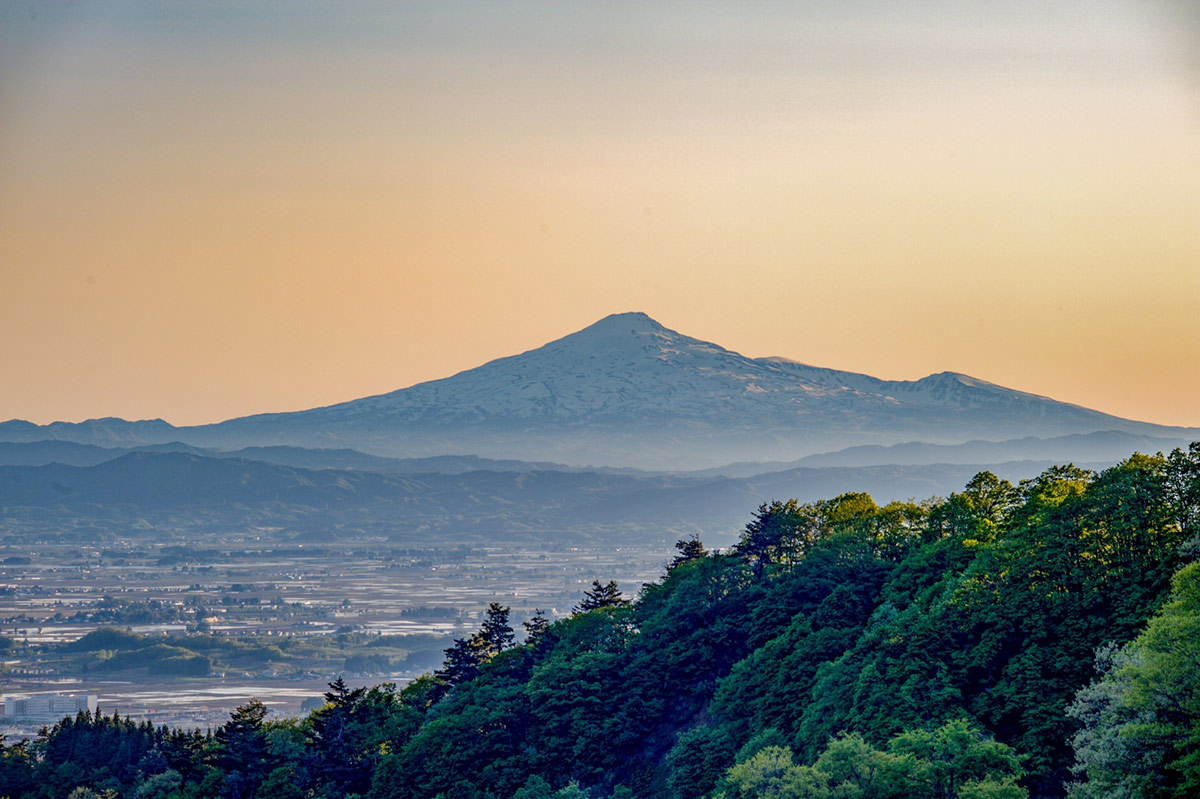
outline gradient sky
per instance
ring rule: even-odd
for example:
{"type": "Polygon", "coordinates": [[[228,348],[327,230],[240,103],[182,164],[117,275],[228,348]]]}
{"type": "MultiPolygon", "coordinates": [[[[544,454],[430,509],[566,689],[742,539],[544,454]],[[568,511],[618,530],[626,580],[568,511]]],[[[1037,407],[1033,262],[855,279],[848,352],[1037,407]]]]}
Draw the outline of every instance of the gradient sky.
{"type": "Polygon", "coordinates": [[[0,419],[73,420],[110,415],[190,424],[333,403],[437,378],[546,343],[616,311],[642,310],[674,329],[753,356],[772,355],[899,380],[948,369],[1134,419],[1200,427],[1200,13],[1193,2],[1090,0],[1057,2],[621,3],[262,3],[160,2],[2,3],[0,20],[0,419]]]}

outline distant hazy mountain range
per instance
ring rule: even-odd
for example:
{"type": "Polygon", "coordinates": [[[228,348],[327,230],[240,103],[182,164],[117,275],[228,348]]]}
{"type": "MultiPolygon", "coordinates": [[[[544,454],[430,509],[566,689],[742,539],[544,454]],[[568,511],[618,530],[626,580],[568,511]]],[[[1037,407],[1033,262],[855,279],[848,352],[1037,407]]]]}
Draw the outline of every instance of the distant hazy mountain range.
{"type": "MultiPolygon", "coordinates": [[[[670,473],[688,478],[747,477],[805,469],[810,471],[880,466],[962,465],[983,468],[989,465],[1020,463],[1066,463],[1111,464],[1135,451],[1151,453],[1187,446],[1187,439],[1159,438],[1109,431],[1044,439],[1029,437],[1001,442],[973,441],[955,445],[940,445],[915,442],[885,446],[859,446],[810,456],[791,462],[737,462],[700,470],[685,470],[670,473]]],[[[663,476],[663,472],[613,467],[575,467],[557,463],[489,459],[471,455],[447,455],[416,458],[392,458],[367,454],[351,449],[320,449],[285,446],[248,447],[236,450],[205,449],[180,442],[132,447],[108,447],[57,440],[0,443],[0,466],[41,466],[53,464],[82,467],[99,465],[133,453],[181,453],[204,458],[245,460],[313,470],[347,470],[396,475],[431,474],[454,475],[477,471],[524,473],[535,472],[566,472],[623,475],[639,477],[663,476]]]]}
{"type": "Polygon", "coordinates": [[[330,467],[365,468],[365,455],[411,458],[452,455],[665,470],[699,469],[729,463],[774,461],[789,466],[994,462],[1006,460],[1091,460],[1096,447],[1107,453],[1123,435],[1122,454],[1134,448],[1162,449],[1200,437],[1200,429],[1167,427],[1132,421],[948,372],[913,381],[885,381],[864,375],[813,367],[781,358],[753,359],[665,328],[643,313],[617,314],[535,350],[491,362],[453,376],[380,395],[307,411],[249,416],[206,426],[175,427],[161,420],[133,422],[105,419],[40,426],[17,420],[0,423],[0,442],[53,440],[111,447],[133,447],[181,442],[192,446],[233,450],[261,446],[252,457],[283,463],[285,447],[358,450],[354,454],[327,455],[330,467]],[[799,461],[831,450],[840,453],[832,460],[799,461]]]}
{"type": "MultiPolygon", "coordinates": [[[[922,499],[959,490],[982,466],[965,464],[798,467],[742,476],[599,472],[556,469],[473,469],[442,473],[299,467],[235,457],[209,457],[185,451],[138,450],[82,467],[56,462],[39,465],[0,465],[0,545],[8,539],[102,541],[146,535],[159,543],[201,535],[260,531],[263,537],[321,541],[367,534],[417,548],[463,544],[626,545],[668,547],[679,538],[696,532],[715,545],[729,545],[758,503],[774,498],[796,497],[806,502],[850,491],[868,491],[882,504],[892,499],[922,499]]],[[[1000,476],[1014,481],[1035,475],[1051,463],[1022,461],[990,466],[1000,476]]],[[[5,455],[27,444],[6,445],[5,455]]],[[[94,447],[75,453],[95,457],[94,447]]],[[[287,455],[300,460],[303,449],[287,455]]]]}

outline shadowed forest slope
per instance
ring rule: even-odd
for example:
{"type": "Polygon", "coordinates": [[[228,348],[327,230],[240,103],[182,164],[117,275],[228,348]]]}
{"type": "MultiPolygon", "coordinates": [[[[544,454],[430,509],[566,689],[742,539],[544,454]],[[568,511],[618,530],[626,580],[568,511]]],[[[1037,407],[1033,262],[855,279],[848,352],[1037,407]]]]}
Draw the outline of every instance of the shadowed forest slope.
{"type": "Polygon", "coordinates": [[[260,797],[507,799],[635,797],[650,799],[793,797],[1087,797],[1112,795],[1183,798],[1200,787],[1196,732],[1200,719],[1196,674],[1200,521],[1200,443],[1166,456],[1135,455],[1098,475],[1072,466],[1054,467],[1016,487],[984,471],[943,502],[878,504],[856,492],[817,502],[775,501],[758,507],[732,550],[714,555],[695,539],[682,541],[661,582],[643,586],[631,602],[613,585],[593,584],[572,616],[552,624],[535,617],[519,646],[504,607],[494,602],[480,631],[449,648],[443,668],[406,686],[351,690],[335,681],[322,708],[299,720],[267,720],[263,705],[251,701],[214,733],[170,731],[104,716],[68,718],[32,741],[4,748],[0,783],[11,797],[260,797]]]}

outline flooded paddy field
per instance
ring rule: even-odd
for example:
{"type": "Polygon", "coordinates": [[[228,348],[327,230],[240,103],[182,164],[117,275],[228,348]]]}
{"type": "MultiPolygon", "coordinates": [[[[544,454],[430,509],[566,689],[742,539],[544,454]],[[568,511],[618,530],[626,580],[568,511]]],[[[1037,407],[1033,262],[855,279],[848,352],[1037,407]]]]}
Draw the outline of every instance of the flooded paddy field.
{"type": "Polygon", "coordinates": [[[232,709],[255,697],[275,712],[296,715],[304,700],[321,695],[328,681],[342,674],[352,684],[402,683],[440,664],[441,649],[478,629],[489,601],[512,608],[510,619],[519,636],[522,623],[539,609],[551,619],[568,615],[594,580],[616,580],[625,595],[632,598],[643,583],[659,579],[672,554],[659,548],[582,548],[396,547],[383,540],[363,539],[319,545],[253,538],[180,544],[153,544],[141,539],[90,545],[19,541],[11,535],[0,540],[0,695],[52,692],[97,694],[101,708],[176,726],[203,727],[223,723],[232,709]],[[130,673],[117,668],[119,652],[81,650],[89,633],[108,628],[127,631],[165,649],[202,639],[213,648],[207,672],[173,677],[153,669],[130,673]],[[268,653],[258,663],[253,653],[268,653]]]}
{"type": "Polygon", "coordinates": [[[392,549],[365,541],[334,546],[284,545],[242,549],[158,547],[131,544],[94,547],[18,545],[10,541],[0,545],[0,635],[31,643],[61,643],[78,639],[98,625],[115,625],[145,634],[175,634],[199,627],[230,633],[262,635],[330,632],[346,626],[389,634],[451,633],[477,622],[488,602],[497,601],[513,608],[515,619],[527,618],[539,607],[551,618],[568,613],[593,579],[616,580],[627,595],[634,595],[641,584],[658,578],[671,554],[660,549],[504,549],[498,548],[392,549]]]}
{"type": "MultiPolygon", "coordinates": [[[[20,681],[21,691],[11,690],[16,683],[0,678],[0,693],[38,693],[93,694],[98,697],[98,710],[108,716],[114,712],[138,722],[148,720],[154,724],[187,729],[215,729],[227,721],[235,707],[255,698],[267,706],[271,718],[301,716],[304,702],[318,700],[329,688],[325,680],[263,680],[215,678],[171,681],[59,679],[41,681],[29,678],[20,681]]],[[[47,722],[43,720],[11,720],[0,718],[0,733],[11,739],[34,736],[47,722]]],[[[373,686],[385,681],[392,682],[400,689],[408,679],[385,680],[362,677],[347,677],[344,682],[351,687],[373,686]]]]}

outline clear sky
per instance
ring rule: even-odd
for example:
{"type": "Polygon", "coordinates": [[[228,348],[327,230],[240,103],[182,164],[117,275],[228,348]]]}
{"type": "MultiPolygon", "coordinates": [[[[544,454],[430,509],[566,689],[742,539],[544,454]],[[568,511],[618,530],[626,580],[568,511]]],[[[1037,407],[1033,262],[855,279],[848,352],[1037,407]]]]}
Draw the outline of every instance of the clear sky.
{"type": "Polygon", "coordinates": [[[396,389],[538,346],[614,312],[641,309],[671,328],[753,356],[782,355],[808,363],[905,380],[948,369],[1127,417],[1200,426],[1200,14],[1189,0],[680,3],[632,2],[456,3],[26,2],[0,3],[0,419],[73,420],[109,415],[195,424],[258,412],[302,409],[396,389]]]}

